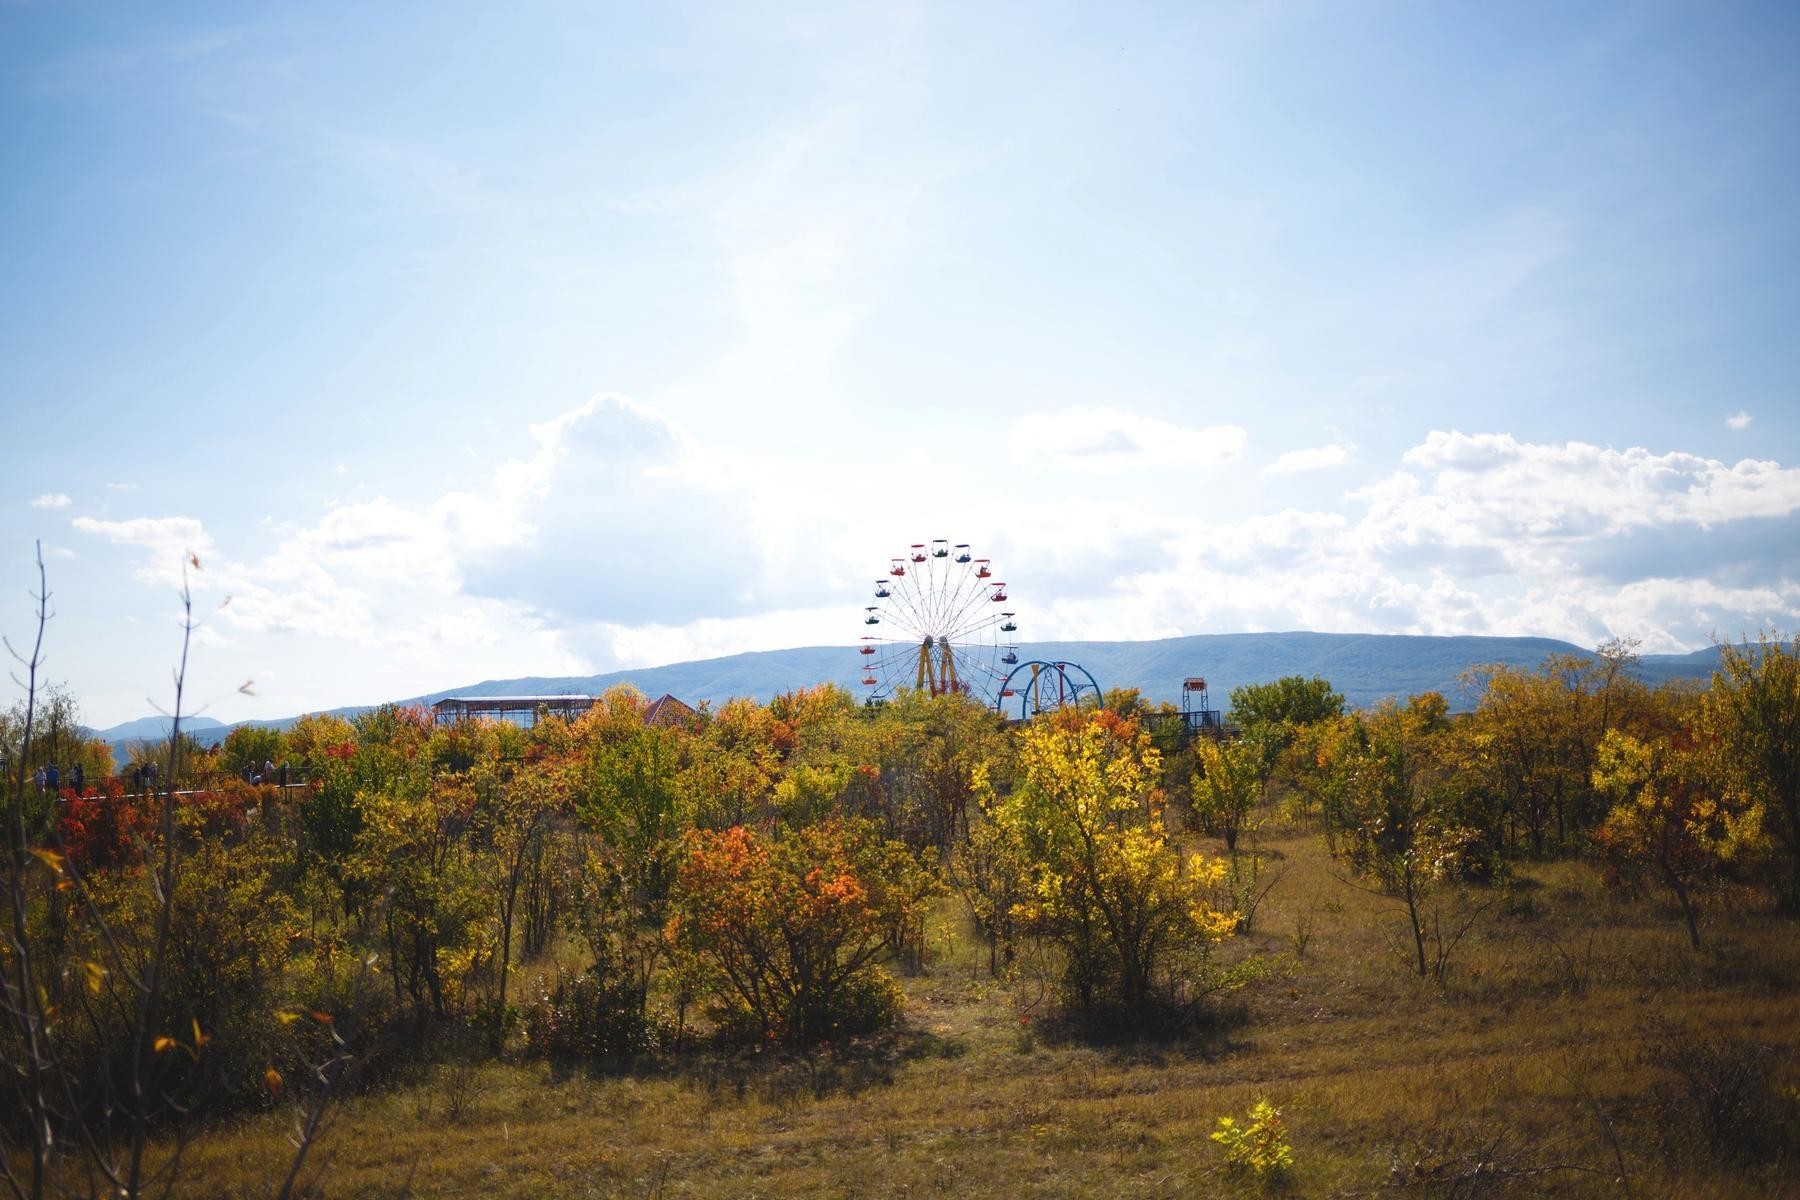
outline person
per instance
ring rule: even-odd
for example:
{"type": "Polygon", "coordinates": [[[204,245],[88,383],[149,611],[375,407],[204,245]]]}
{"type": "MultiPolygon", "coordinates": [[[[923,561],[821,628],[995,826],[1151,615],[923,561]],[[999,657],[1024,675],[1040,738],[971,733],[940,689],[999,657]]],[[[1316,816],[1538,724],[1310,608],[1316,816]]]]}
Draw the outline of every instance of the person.
{"type": "Polygon", "coordinates": [[[44,768],[41,766],[35,770],[34,779],[36,790],[40,796],[45,790],[47,782],[47,776],[44,768]]]}
{"type": "Polygon", "coordinates": [[[144,764],[143,771],[144,786],[146,790],[154,790],[156,785],[158,770],[156,762],[152,760],[144,764]]]}
{"type": "Polygon", "coordinates": [[[288,786],[288,764],[285,758],[278,770],[278,782],[280,787],[284,789],[288,786]]]}
{"type": "Polygon", "coordinates": [[[271,760],[265,759],[262,770],[261,777],[261,781],[265,784],[272,784],[274,780],[275,766],[271,760]]]}
{"type": "Polygon", "coordinates": [[[134,793],[142,791],[143,781],[142,765],[138,764],[132,767],[128,776],[131,789],[134,793]]]}
{"type": "Polygon", "coordinates": [[[54,763],[50,763],[47,769],[47,781],[50,792],[54,795],[60,792],[60,778],[59,767],[54,763]]]}
{"type": "Polygon", "coordinates": [[[82,795],[84,790],[84,769],[82,764],[78,762],[72,768],[70,774],[70,785],[77,796],[82,795]]]}

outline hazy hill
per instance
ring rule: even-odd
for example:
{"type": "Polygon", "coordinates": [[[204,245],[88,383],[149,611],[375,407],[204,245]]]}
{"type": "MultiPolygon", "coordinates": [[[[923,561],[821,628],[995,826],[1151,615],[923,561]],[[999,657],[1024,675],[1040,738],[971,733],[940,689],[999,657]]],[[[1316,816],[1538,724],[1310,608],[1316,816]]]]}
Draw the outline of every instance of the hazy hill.
{"type": "MultiPolygon", "coordinates": [[[[1534,668],[1552,653],[1589,653],[1569,643],[1545,638],[1451,637],[1289,632],[1200,635],[1139,642],[1052,642],[1020,645],[1021,659],[1069,660],[1086,666],[1103,688],[1137,687],[1151,700],[1178,701],[1181,681],[1192,674],[1209,679],[1212,707],[1226,709],[1231,688],[1294,674],[1324,676],[1356,706],[1428,690],[1442,691],[1458,709],[1473,703],[1457,680],[1468,667],[1489,662],[1534,668]]],[[[590,694],[627,682],[653,697],[668,692],[694,704],[743,696],[765,701],[780,692],[829,680],[860,694],[860,660],[853,647],[839,645],[759,652],[588,676],[519,678],[485,681],[400,701],[429,704],[446,696],[590,694]]],[[[1679,677],[1706,678],[1718,663],[1717,649],[1710,648],[1687,655],[1645,655],[1639,674],[1652,684],[1679,677]]],[[[113,743],[167,734],[167,718],[152,716],[98,732],[113,743]]],[[[221,741],[231,727],[205,717],[183,723],[205,745],[221,741]]],[[[244,723],[285,727],[293,718],[244,723]]],[[[331,710],[353,716],[371,705],[331,710]]]]}
{"type": "MultiPolygon", "coordinates": [[[[133,720],[104,730],[90,731],[92,735],[113,743],[167,738],[170,730],[171,718],[158,715],[133,720]]],[[[209,743],[224,737],[231,726],[209,717],[184,717],[183,730],[194,734],[199,740],[209,743]]]]}

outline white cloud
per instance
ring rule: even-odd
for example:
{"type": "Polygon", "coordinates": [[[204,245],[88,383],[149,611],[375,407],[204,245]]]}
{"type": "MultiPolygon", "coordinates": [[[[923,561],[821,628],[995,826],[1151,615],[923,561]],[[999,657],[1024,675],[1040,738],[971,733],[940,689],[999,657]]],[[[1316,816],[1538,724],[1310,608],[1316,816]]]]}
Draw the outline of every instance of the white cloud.
{"type": "Polygon", "coordinates": [[[62,509],[68,507],[72,502],[68,495],[60,493],[46,493],[38,496],[29,502],[31,507],[39,509],[62,509]]]}
{"type": "MultiPolygon", "coordinates": [[[[223,552],[197,517],[145,517],[119,521],[77,518],[76,529],[141,551],[140,580],[178,586],[188,552],[198,553],[205,570],[189,573],[195,595],[230,599],[217,616],[222,625],[247,634],[286,633],[372,646],[422,658],[446,648],[492,647],[543,631],[593,629],[580,644],[626,654],[654,635],[619,638],[620,630],[674,628],[780,606],[795,585],[772,567],[764,548],[794,541],[729,461],[709,453],[663,414],[618,395],[602,395],[529,429],[536,453],[498,463],[486,488],[451,491],[421,506],[384,497],[334,503],[318,521],[304,528],[276,527],[282,540],[261,558],[223,552]]],[[[708,645],[722,644],[715,635],[695,634],[708,645]]]]}
{"type": "Polygon", "coordinates": [[[756,496],[729,460],[703,450],[682,427],[659,412],[622,396],[602,395],[530,430],[539,450],[528,460],[511,459],[498,469],[492,501],[454,492],[438,503],[433,517],[456,531],[463,585],[472,594],[517,601],[558,622],[593,621],[633,626],[739,615],[781,603],[788,584],[767,569],[756,496]]]}
{"type": "Polygon", "coordinates": [[[1007,436],[1007,453],[1015,465],[1045,465],[1092,474],[1110,474],[1166,467],[1182,467],[1229,462],[1241,456],[1248,435],[1241,426],[1184,427],[1156,418],[1105,408],[1076,408],[1053,413],[1032,413],[1015,420],[1007,436]]]}
{"type": "Polygon", "coordinates": [[[1281,454],[1276,460],[1259,471],[1259,475],[1268,476],[1306,471],[1344,464],[1348,460],[1351,448],[1346,445],[1328,444],[1323,446],[1293,450],[1281,454]]]}
{"type": "MultiPolygon", "coordinates": [[[[1433,433],[1403,456],[1398,470],[1351,494],[1343,511],[1285,510],[1222,520],[1165,509],[1089,503],[1070,528],[1113,528],[1112,550],[1089,548],[1086,573],[1054,576],[1058,586],[1039,602],[1042,570],[1016,570],[1019,602],[1030,638],[1154,637],[1184,632],[1286,629],[1555,637],[1590,645],[1614,635],[1638,636],[1652,652],[1693,649],[1718,632],[1800,624],[1800,471],[1756,459],[1727,464],[1696,455],[1522,442],[1510,436],[1433,433]],[[1119,552],[1119,529],[1131,529],[1141,551],[1119,552]]],[[[1021,522],[1027,546],[1054,537],[1063,509],[1049,506],[1043,523],[1021,522]]]]}
{"type": "Polygon", "coordinates": [[[86,517],[76,517],[72,523],[77,530],[105,538],[115,543],[138,547],[143,553],[144,561],[138,572],[139,579],[148,583],[179,586],[183,577],[183,568],[191,554],[204,561],[212,558],[213,542],[198,519],[180,516],[109,521],[86,517]]]}
{"type": "Polygon", "coordinates": [[[1726,423],[1733,431],[1740,431],[1748,427],[1753,422],[1753,417],[1744,410],[1740,410],[1726,418],[1726,423]]]}

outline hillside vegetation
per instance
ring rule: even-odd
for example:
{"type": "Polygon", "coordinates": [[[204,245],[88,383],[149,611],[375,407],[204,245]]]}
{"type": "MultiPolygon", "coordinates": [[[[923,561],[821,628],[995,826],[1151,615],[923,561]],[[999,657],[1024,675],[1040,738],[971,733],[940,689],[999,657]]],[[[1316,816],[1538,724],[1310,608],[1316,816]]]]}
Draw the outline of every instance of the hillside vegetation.
{"type": "MultiPolygon", "coordinates": [[[[1627,645],[1466,674],[1474,711],[1457,717],[1437,691],[1357,709],[1323,678],[1292,675],[1230,693],[1237,738],[1189,741],[1177,714],[1128,690],[1015,727],[961,697],[905,694],[873,708],[828,684],[656,721],[639,692],[616,688],[577,722],[433,724],[419,708],[303,718],[287,731],[240,727],[210,756],[174,736],[143,787],[91,776],[81,791],[36,787],[37,766],[92,751],[37,739],[35,706],[7,718],[10,937],[1,952],[4,1174],[19,1195],[342,1195],[1149,1194],[1763,1196],[1789,1189],[1800,1122],[1794,918],[1800,898],[1800,659],[1768,640],[1724,655],[1710,686],[1645,683],[1627,645]],[[270,786],[275,762],[306,784],[270,786]]],[[[70,699],[52,694],[60,730],[76,728],[70,699]]]]}

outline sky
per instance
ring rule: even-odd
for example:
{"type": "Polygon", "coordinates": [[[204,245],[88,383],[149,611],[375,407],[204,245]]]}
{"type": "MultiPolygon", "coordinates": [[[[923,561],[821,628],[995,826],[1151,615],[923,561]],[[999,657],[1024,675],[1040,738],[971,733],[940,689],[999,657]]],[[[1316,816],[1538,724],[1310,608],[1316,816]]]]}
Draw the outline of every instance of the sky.
{"type": "Polygon", "coordinates": [[[39,541],[53,595],[46,668],[99,727],[169,704],[185,563],[196,619],[188,696],[218,720],[272,717],[529,674],[581,674],[748,650],[855,642],[874,578],[908,543],[945,536],[995,560],[1029,641],[1275,630],[1636,638],[1653,653],[1800,623],[1800,15],[1792,4],[1058,3],[160,5],[0,1],[0,632],[29,642],[39,541]]]}

